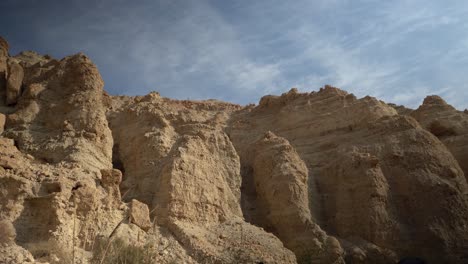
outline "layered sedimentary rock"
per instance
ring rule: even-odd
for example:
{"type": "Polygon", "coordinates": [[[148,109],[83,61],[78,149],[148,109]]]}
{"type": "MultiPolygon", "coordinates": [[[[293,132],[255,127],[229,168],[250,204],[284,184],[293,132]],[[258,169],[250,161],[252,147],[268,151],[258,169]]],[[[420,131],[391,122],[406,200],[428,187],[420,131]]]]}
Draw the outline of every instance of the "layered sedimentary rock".
{"type": "Polygon", "coordinates": [[[160,263],[394,263],[407,256],[420,257],[431,263],[464,263],[468,261],[468,187],[466,179],[468,115],[455,109],[436,96],[428,97],[417,110],[387,104],[372,97],[359,98],[328,85],[316,92],[300,93],[294,89],[280,96],[264,96],[257,105],[241,106],[214,100],[200,101],[183,101],[164,98],[157,93],[133,97],[107,95],[103,89],[103,82],[95,65],[82,53],[58,60],[29,51],[10,57],[7,43],[0,38],[0,263],[100,263],[107,257],[97,250],[102,240],[107,251],[114,240],[155,253],[150,260],[160,263]]]}
{"type": "MultiPolygon", "coordinates": [[[[418,255],[437,263],[438,261],[455,263],[465,257],[467,228],[463,224],[467,215],[467,184],[460,166],[447,149],[436,137],[422,127],[411,117],[401,116],[391,107],[380,101],[369,97],[357,99],[352,95],[332,87],[326,87],[318,92],[299,94],[294,89],[280,97],[268,96],[261,99],[259,106],[247,108],[235,113],[230,121],[229,134],[240,156],[244,175],[251,175],[255,168],[251,162],[249,147],[260,139],[266,131],[271,131],[276,135],[287,139],[307,166],[309,201],[312,218],[329,235],[339,239],[346,252],[345,258],[371,263],[393,262],[397,256],[418,255]],[[361,251],[360,256],[354,256],[354,251],[361,251]],[[431,206],[424,206],[426,202],[431,206]]],[[[245,211],[252,210],[250,221],[262,226],[262,221],[257,222],[255,201],[262,192],[254,191],[254,195],[246,196],[245,211]]]]}
{"type": "Polygon", "coordinates": [[[286,246],[294,251],[300,261],[323,263],[338,263],[342,262],[343,251],[336,238],[328,236],[317,224],[312,221],[309,208],[308,189],[307,185],[308,173],[306,165],[286,139],[279,137],[268,131],[264,137],[258,140],[250,151],[251,155],[253,184],[250,192],[257,194],[253,202],[257,208],[255,216],[251,216],[251,220],[277,235],[284,242],[286,246]]]}
{"type": "Polygon", "coordinates": [[[95,65],[83,54],[78,54],[58,61],[52,59],[42,66],[35,64],[29,67],[41,67],[41,73],[34,79],[24,84],[26,88],[15,107],[15,112],[8,115],[6,136],[15,139],[21,150],[47,162],[56,163],[61,161],[81,163],[93,168],[111,168],[112,140],[111,132],[108,127],[102,100],[103,92],[103,82],[95,65]]]}
{"type": "Polygon", "coordinates": [[[427,96],[424,100],[421,106],[410,114],[413,117],[424,127],[442,141],[447,147],[456,159],[457,159],[467,178],[468,172],[468,115],[466,113],[457,110],[438,96],[427,96]]]}
{"type": "Polygon", "coordinates": [[[234,263],[239,256],[246,262],[291,263],[295,262],[294,254],[283,246],[279,239],[263,230],[244,221],[240,205],[241,193],[240,189],[242,178],[240,174],[240,162],[236,151],[224,130],[229,114],[241,108],[235,105],[213,101],[203,102],[177,101],[161,98],[156,92],[146,96],[133,98],[121,97],[110,100],[109,123],[114,136],[114,163],[126,172],[121,188],[127,195],[124,199],[136,198],[148,204],[156,222],[169,228],[199,262],[234,263]]]}

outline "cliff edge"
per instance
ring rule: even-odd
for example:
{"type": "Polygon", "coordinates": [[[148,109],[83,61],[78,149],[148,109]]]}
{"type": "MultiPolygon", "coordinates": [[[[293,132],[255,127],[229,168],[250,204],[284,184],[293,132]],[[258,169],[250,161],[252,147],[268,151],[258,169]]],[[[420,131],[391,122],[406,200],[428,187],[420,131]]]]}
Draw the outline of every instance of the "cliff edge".
{"type": "Polygon", "coordinates": [[[32,52],[23,52],[15,56],[9,55],[7,42],[0,38],[0,263],[112,263],[112,257],[130,257],[137,263],[393,263],[407,256],[419,257],[430,263],[467,263],[468,256],[468,115],[450,106],[440,97],[430,95],[418,109],[412,110],[383,102],[371,97],[357,98],[352,94],[328,85],[315,92],[299,93],[295,88],[279,96],[264,96],[257,105],[242,106],[214,100],[200,101],[176,100],[165,98],[154,92],[144,96],[111,96],[103,90],[104,84],[97,68],[87,56],[79,53],[59,60],[32,52]]]}

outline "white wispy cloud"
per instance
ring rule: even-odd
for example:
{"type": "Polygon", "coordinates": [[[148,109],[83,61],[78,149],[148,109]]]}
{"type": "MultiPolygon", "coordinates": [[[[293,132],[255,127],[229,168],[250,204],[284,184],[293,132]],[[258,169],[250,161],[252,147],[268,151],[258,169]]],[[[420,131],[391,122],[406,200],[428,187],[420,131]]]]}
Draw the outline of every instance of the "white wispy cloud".
{"type": "Polygon", "coordinates": [[[44,37],[63,36],[79,34],[82,28],[95,35],[86,41],[76,44],[99,55],[98,61],[107,66],[114,65],[124,65],[129,68],[129,78],[139,78],[134,82],[141,87],[126,87],[120,92],[134,94],[143,94],[152,89],[161,89],[162,95],[184,98],[206,98],[210,97],[239,100],[241,96],[248,96],[273,86],[280,76],[277,65],[256,62],[246,55],[245,49],[239,42],[238,34],[229,23],[225,22],[222,16],[205,1],[190,2],[186,1],[177,3],[169,1],[145,1],[145,4],[123,5],[124,1],[101,0],[97,5],[67,23],[50,28],[44,37]],[[213,86],[219,86],[218,90],[213,90],[213,86]],[[164,16],[159,19],[152,16],[164,16]],[[148,12],[149,6],[152,10],[148,12]]]}
{"type": "Polygon", "coordinates": [[[279,0],[229,3],[229,7],[223,8],[227,3],[158,0],[135,1],[115,0],[83,1],[73,0],[79,14],[60,24],[51,20],[47,27],[41,26],[40,36],[45,43],[55,41],[58,48],[70,50],[84,50],[98,63],[108,84],[107,89],[118,93],[143,94],[151,90],[159,90],[163,95],[180,98],[215,98],[244,103],[256,101],[264,93],[278,93],[295,86],[302,90],[316,89],[326,83],[340,87],[361,96],[367,95],[376,96],[390,102],[416,107],[427,94],[439,93],[458,108],[467,108],[468,104],[462,98],[468,96],[465,86],[468,80],[464,71],[468,61],[468,39],[463,35],[468,27],[468,5],[461,1],[443,3],[438,1],[400,0],[387,2],[368,0],[357,1],[341,0],[328,1],[324,0],[287,2],[279,0]]]}
{"type": "Polygon", "coordinates": [[[279,65],[283,68],[291,64],[300,65],[314,65],[319,71],[311,70],[308,74],[304,73],[300,80],[296,80],[296,85],[313,89],[327,83],[343,88],[360,96],[369,95],[376,96],[390,102],[395,102],[415,108],[427,94],[440,94],[457,107],[462,108],[467,106],[461,98],[466,98],[467,93],[463,83],[467,81],[462,72],[458,69],[467,58],[466,41],[458,39],[452,42],[440,34],[451,28],[460,27],[468,6],[454,7],[449,5],[441,7],[424,1],[394,1],[385,4],[368,2],[367,6],[355,9],[340,6],[346,10],[335,11],[334,22],[321,27],[303,20],[304,14],[300,14],[297,24],[301,26],[289,32],[287,38],[292,42],[301,42],[299,46],[302,51],[295,57],[284,60],[279,65]],[[462,95],[458,99],[454,94],[462,95]],[[440,42],[448,42],[441,46],[440,42]],[[436,78],[434,74],[441,74],[436,78]]]}

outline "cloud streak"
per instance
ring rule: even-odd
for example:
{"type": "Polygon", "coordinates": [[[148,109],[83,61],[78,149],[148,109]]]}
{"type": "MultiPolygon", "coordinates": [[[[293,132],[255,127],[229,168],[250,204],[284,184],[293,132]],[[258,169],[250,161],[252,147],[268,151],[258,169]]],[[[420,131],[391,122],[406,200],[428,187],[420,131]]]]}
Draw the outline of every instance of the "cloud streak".
{"type": "Polygon", "coordinates": [[[80,0],[66,1],[50,0],[43,2],[32,0],[17,1],[5,0],[0,7],[11,12],[0,18],[0,22],[18,21],[16,30],[30,36],[28,40],[14,32],[8,33],[21,49],[30,41],[32,49],[61,56],[80,51],[87,53],[98,65],[106,83],[106,89],[115,94],[144,94],[152,90],[158,90],[165,96],[183,99],[200,99],[215,98],[244,104],[254,102],[267,93],[279,94],[293,86],[306,91],[328,84],[337,86],[361,96],[369,95],[378,97],[386,101],[417,107],[426,94],[439,94],[458,108],[467,108],[466,69],[468,61],[468,39],[464,34],[468,28],[468,5],[463,1],[450,0],[446,2],[414,0],[378,1],[370,0],[298,1],[260,0],[253,2],[201,0],[195,1],[144,0],[131,2],[123,0],[80,0]]]}

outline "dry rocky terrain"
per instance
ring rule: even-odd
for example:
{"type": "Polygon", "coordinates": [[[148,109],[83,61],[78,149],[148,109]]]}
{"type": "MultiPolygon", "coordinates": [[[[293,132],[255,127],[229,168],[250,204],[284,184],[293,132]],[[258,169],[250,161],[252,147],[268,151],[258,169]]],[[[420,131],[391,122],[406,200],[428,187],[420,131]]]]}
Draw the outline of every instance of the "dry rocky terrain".
{"type": "Polygon", "coordinates": [[[438,96],[428,96],[417,110],[385,103],[372,97],[358,98],[342,90],[327,85],[316,92],[300,93],[294,88],[280,96],[264,96],[257,105],[241,106],[214,100],[200,101],[172,100],[153,92],[145,96],[110,96],[103,90],[104,84],[96,67],[88,57],[80,53],[58,60],[32,52],[11,56],[7,42],[0,38],[0,263],[105,263],[116,254],[142,252],[140,263],[393,263],[407,256],[419,257],[430,263],[468,263],[468,111],[458,111],[438,96]],[[112,250],[118,240],[120,248],[112,250]]]}

